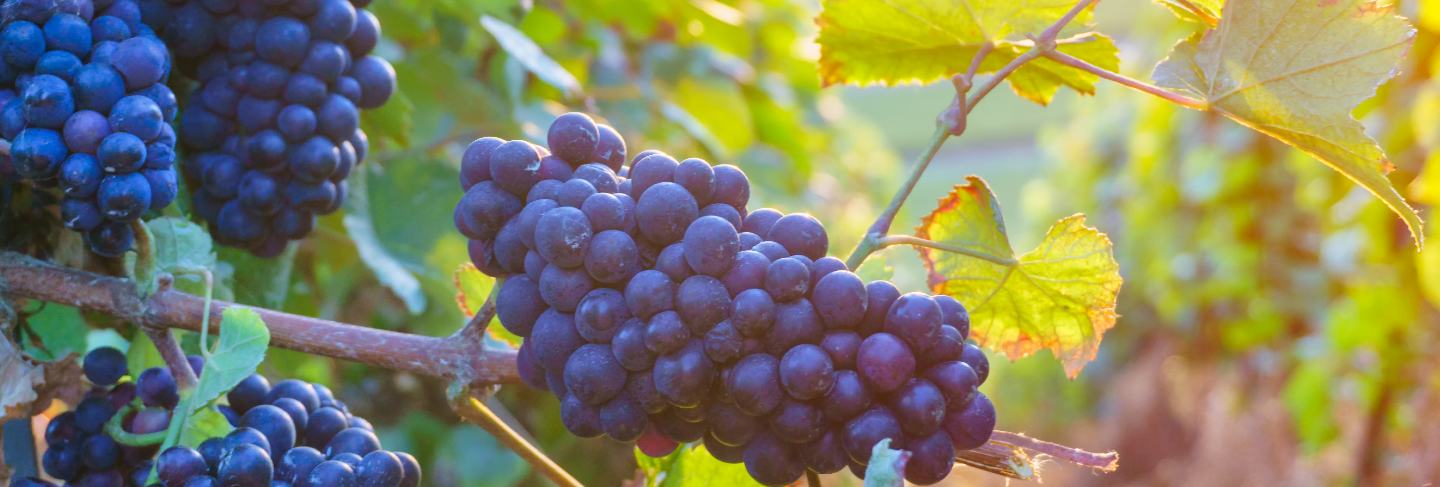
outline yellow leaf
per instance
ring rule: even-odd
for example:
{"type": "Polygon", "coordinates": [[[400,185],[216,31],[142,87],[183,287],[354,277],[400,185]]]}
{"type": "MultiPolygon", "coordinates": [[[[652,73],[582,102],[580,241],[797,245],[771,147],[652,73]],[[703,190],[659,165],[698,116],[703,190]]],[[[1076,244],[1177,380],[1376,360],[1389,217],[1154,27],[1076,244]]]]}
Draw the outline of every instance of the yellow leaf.
{"type": "Polygon", "coordinates": [[[1265,0],[1231,0],[1226,4],[1218,27],[1179,43],[1156,68],[1153,76],[1159,85],[1199,98],[1212,110],[1314,156],[1376,195],[1406,222],[1418,247],[1423,243],[1422,220],[1395,189],[1386,175],[1394,168],[1383,151],[1350,114],[1359,103],[1373,96],[1378,86],[1395,75],[1397,65],[1414,38],[1415,30],[1390,7],[1368,0],[1283,1],[1265,0]]]}
{"type": "MultiPolygon", "coordinates": [[[[824,84],[877,84],[928,83],[966,71],[979,49],[988,43],[995,47],[979,68],[979,73],[994,72],[1032,47],[1025,35],[1038,35],[1075,6],[1074,0],[826,0],[819,18],[821,56],[818,67],[824,84]]],[[[1068,86],[1082,93],[1093,93],[1094,76],[1049,60],[1036,60],[1022,66],[1008,78],[1013,89],[1024,98],[1046,105],[1060,86],[1068,86]]],[[[1088,32],[1060,42],[1061,51],[1106,69],[1118,69],[1118,50],[1106,36],[1088,32]]],[[[1088,9],[1076,17],[1075,24],[1085,24],[1091,15],[1088,9]]]]}
{"type": "Polygon", "coordinates": [[[949,251],[918,247],[929,274],[929,283],[934,293],[953,296],[969,308],[971,315],[971,334],[978,342],[1015,360],[1043,349],[1050,351],[1060,360],[1068,376],[1074,379],[1096,355],[1104,333],[1116,324],[1115,306],[1122,280],[1109,237],[1086,225],[1084,215],[1068,216],[1052,226],[1038,248],[1016,256],[1008,240],[999,206],[988,186],[980,177],[970,176],[966,184],[958,185],[917,228],[917,236],[944,245],[949,251]]]}

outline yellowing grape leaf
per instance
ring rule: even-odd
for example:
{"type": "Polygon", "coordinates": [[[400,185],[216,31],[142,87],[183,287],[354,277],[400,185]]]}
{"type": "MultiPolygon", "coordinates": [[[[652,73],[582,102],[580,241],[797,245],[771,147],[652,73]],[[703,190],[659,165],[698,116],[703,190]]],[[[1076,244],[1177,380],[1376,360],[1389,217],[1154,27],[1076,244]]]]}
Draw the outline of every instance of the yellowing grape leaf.
{"type": "MultiPolygon", "coordinates": [[[[1006,79],[1018,95],[1041,105],[1048,105],[1062,85],[1089,96],[1095,94],[1095,83],[1100,78],[1093,74],[1066,66],[1044,57],[1031,61],[1006,79]]],[[[1112,39],[1101,34],[1092,32],[1057,41],[1057,50],[1109,71],[1116,71],[1119,67],[1118,49],[1112,39]]],[[[1020,56],[1027,46],[1018,44],[1007,47],[1011,50],[1010,57],[1020,56]]]]}
{"type": "Polygon", "coordinates": [[[1180,18],[1208,25],[1212,27],[1219,23],[1220,12],[1225,0],[1153,0],[1157,3],[1166,6],[1180,18]]]}
{"type": "Polygon", "coordinates": [[[1050,350],[1061,362],[1068,376],[1074,379],[1096,355],[1104,333],[1116,324],[1115,306],[1122,280],[1109,237],[1093,228],[1085,226],[1085,216],[1076,214],[1054,223],[1037,249],[1016,256],[1009,242],[1000,208],[988,185],[980,177],[970,176],[965,184],[957,185],[915,231],[918,237],[938,243],[945,250],[916,246],[929,272],[928,281],[933,292],[954,297],[970,309],[972,338],[1014,360],[1044,349],[1050,350]]]}
{"type": "Polygon", "coordinates": [[[38,362],[25,355],[17,345],[4,336],[0,336],[0,423],[37,414],[45,409],[55,399],[76,403],[86,389],[82,381],[83,373],[78,362],[78,355],[72,353],[54,362],[38,362]]]}
{"type": "Polygon", "coordinates": [[[1418,246],[1423,243],[1422,221],[1385,176],[1394,168],[1382,150],[1350,113],[1360,102],[1373,96],[1377,86],[1395,75],[1398,64],[1414,37],[1416,31],[1390,8],[1371,0],[1231,0],[1225,5],[1218,27],[1179,43],[1152,74],[1158,85],[1204,100],[1207,108],[1306,152],[1371,191],[1406,222],[1418,246]]]}
{"type": "MultiPolygon", "coordinates": [[[[1024,35],[1038,35],[1076,5],[1073,0],[825,0],[819,17],[821,57],[819,64],[821,79],[826,84],[874,84],[927,83],[966,71],[978,50],[988,42],[994,44],[994,50],[981,65],[980,73],[996,71],[1032,46],[1024,35]]],[[[1009,77],[1012,88],[1024,98],[1047,104],[1060,85],[1068,86],[1084,93],[1093,93],[1094,76],[1050,61],[1036,60],[1023,66],[1009,77]]],[[[1098,34],[1088,33],[1061,42],[1060,50],[1099,66],[1113,68],[1118,65],[1118,51],[1110,40],[1098,34]]],[[[1076,18],[1075,23],[1084,24],[1090,16],[1088,9],[1076,18]]]]}

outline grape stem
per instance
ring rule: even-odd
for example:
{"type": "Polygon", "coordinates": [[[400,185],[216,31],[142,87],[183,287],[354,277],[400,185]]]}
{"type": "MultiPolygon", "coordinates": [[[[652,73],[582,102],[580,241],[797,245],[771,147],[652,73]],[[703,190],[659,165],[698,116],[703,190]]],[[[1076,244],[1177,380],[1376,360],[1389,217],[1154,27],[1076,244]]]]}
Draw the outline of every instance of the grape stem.
{"type": "MultiPolygon", "coordinates": [[[[399,333],[253,307],[272,334],[271,345],[302,352],[455,381],[476,386],[519,383],[514,350],[476,346],[470,337],[481,337],[482,327],[469,327],[470,331],[445,338],[399,333]]],[[[9,251],[0,251],[0,296],[11,299],[28,299],[62,304],[86,311],[118,317],[141,325],[148,335],[153,330],[185,329],[198,332],[204,319],[205,299],[164,286],[149,298],[140,296],[133,281],[61,266],[9,251]]],[[[966,464],[1003,465],[1013,461],[1000,456],[970,458],[984,451],[1020,448],[1096,470],[1114,469],[1115,453],[1097,454],[1037,440],[997,430],[989,445],[957,454],[966,464]]],[[[493,296],[470,323],[490,323],[494,310],[493,296]]],[[[216,300],[211,308],[212,328],[225,308],[240,305],[216,300]]],[[[469,408],[457,408],[457,412],[483,421],[484,412],[464,412],[469,408]]],[[[165,338],[174,343],[168,333],[158,333],[157,349],[165,338]]],[[[172,350],[188,370],[189,364],[178,352],[178,345],[172,350]]]]}
{"type": "Polygon", "coordinates": [[[461,417],[483,428],[508,448],[516,453],[549,480],[562,487],[580,487],[582,484],[507,424],[492,410],[473,394],[474,390],[465,390],[452,400],[452,406],[461,417]]]}
{"type": "Polygon", "coordinates": [[[1013,267],[1020,263],[1015,258],[998,256],[968,247],[933,241],[909,235],[890,235],[880,238],[877,242],[877,249],[898,245],[907,245],[931,248],[948,252],[964,255],[993,263],[1000,266],[1013,267]]]}
{"type": "Polygon", "coordinates": [[[1056,62],[1088,72],[1121,85],[1138,91],[1156,96],[1181,106],[1202,111],[1207,110],[1211,107],[1206,101],[1192,98],[1124,75],[1107,70],[1080,59],[1056,50],[1045,51],[1044,56],[1056,62]]]}
{"type": "Polygon", "coordinates": [[[189,365],[185,353],[174,338],[170,328],[164,328],[143,326],[142,330],[149,337],[172,372],[178,389],[182,392],[194,389],[198,383],[198,379],[189,365]]]}
{"type": "Polygon", "coordinates": [[[915,162],[906,180],[894,195],[886,208],[877,218],[846,261],[848,268],[857,270],[872,253],[884,247],[880,242],[890,230],[899,212],[939,150],[952,135],[961,136],[967,125],[968,114],[1005,79],[1030,61],[1055,52],[1060,32],[1082,12],[1099,0],[1080,0],[1075,6],[1033,40],[1034,45],[997,71],[971,93],[974,78],[983,62],[993,51],[994,45],[989,42],[977,49],[966,73],[956,76],[953,80],[957,93],[955,98],[937,118],[937,126],[928,147],[915,162]]]}
{"type": "Polygon", "coordinates": [[[123,425],[124,419],[137,409],[134,404],[127,404],[116,412],[104,426],[106,434],[112,437],[117,443],[128,446],[139,447],[161,445],[165,440],[169,430],[164,430],[143,434],[138,434],[125,431],[123,425]]]}

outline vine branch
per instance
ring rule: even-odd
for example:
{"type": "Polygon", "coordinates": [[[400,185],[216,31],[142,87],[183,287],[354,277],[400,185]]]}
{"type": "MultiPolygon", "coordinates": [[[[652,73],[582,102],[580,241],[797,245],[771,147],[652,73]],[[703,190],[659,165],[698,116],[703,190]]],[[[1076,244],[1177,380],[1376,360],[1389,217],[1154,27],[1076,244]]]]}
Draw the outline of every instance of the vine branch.
{"type": "MultiPolygon", "coordinates": [[[[464,337],[478,335],[471,331],[441,338],[393,332],[259,308],[248,307],[261,316],[271,334],[273,346],[475,385],[520,384],[514,350],[486,348],[464,337]]],[[[126,319],[147,329],[166,330],[174,328],[198,331],[203,320],[204,299],[166,287],[147,299],[140,297],[134,281],[63,267],[9,251],[0,251],[0,282],[8,284],[0,290],[5,297],[53,302],[126,319]]],[[[1045,455],[1091,469],[1112,470],[1118,456],[1114,453],[1097,454],[997,430],[987,446],[959,453],[958,458],[964,462],[1002,475],[1008,457],[997,453],[1017,448],[1045,455]]],[[[484,305],[471,323],[488,323],[494,312],[493,298],[484,305]]],[[[467,406],[455,408],[467,420],[482,421],[486,411],[473,411],[467,406]]],[[[212,328],[219,322],[219,315],[225,308],[241,305],[214,300],[212,328]]]]}
{"type": "MultiPolygon", "coordinates": [[[[519,384],[513,350],[481,348],[469,341],[448,337],[431,337],[388,331],[259,308],[249,307],[259,314],[272,334],[272,345],[311,354],[320,355],[462,382],[519,384]]],[[[146,299],[140,296],[133,281],[59,266],[6,250],[0,253],[0,280],[9,284],[3,291],[9,296],[64,304],[84,310],[118,317],[147,328],[162,329],[176,328],[199,331],[204,320],[205,299],[169,288],[163,289],[146,299]]],[[[221,313],[228,307],[242,305],[216,300],[210,310],[210,332],[217,332],[221,313]]]]}
{"type": "Polygon", "coordinates": [[[1206,110],[1210,107],[1207,102],[1186,96],[1094,65],[1086,61],[1056,50],[1044,52],[1045,57],[1057,62],[1092,74],[1138,91],[1156,96],[1181,106],[1197,110],[1206,110]]]}

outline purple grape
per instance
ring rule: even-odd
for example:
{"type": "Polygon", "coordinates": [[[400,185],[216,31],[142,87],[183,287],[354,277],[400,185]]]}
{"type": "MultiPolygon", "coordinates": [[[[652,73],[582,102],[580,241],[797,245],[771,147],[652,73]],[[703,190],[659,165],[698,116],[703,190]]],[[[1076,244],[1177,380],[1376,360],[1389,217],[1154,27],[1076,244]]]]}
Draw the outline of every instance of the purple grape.
{"type": "Polygon", "coordinates": [[[883,394],[899,389],[915,372],[915,360],[913,354],[901,339],[888,333],[881,332],[869,336],[862,342],[857,354],[857,372],[871,391],[883,394]]]}

